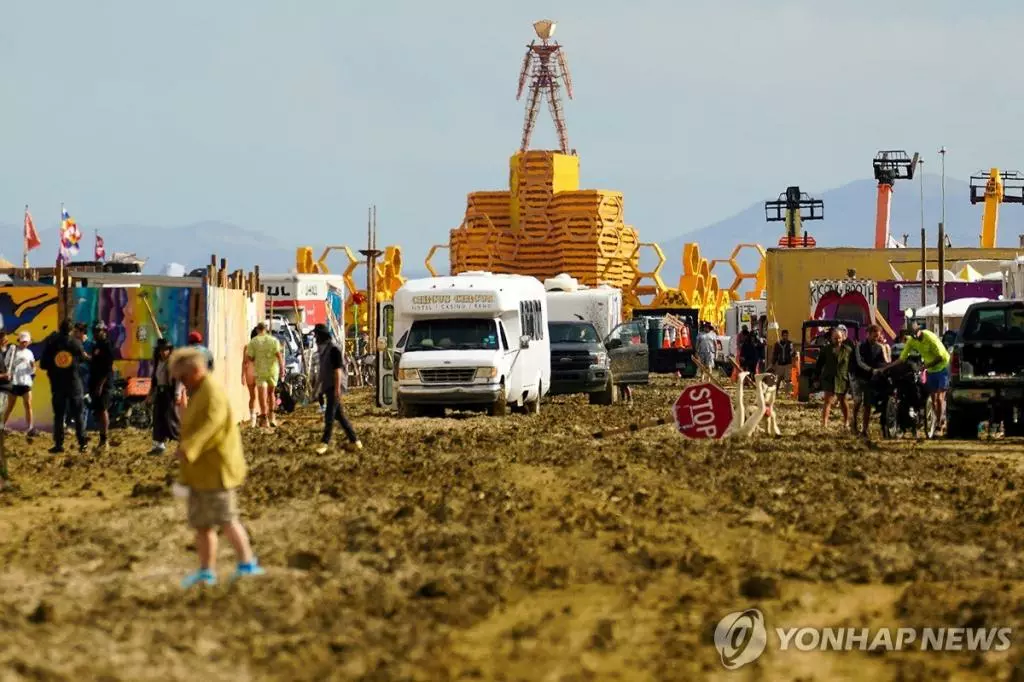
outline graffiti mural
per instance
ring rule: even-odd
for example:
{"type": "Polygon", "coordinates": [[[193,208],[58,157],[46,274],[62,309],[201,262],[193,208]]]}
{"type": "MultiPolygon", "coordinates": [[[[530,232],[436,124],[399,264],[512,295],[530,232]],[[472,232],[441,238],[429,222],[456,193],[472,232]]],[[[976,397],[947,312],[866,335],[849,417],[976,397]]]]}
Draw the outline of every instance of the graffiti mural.
{"type": "Polygon", "coordinates": [[[822,319],[831,308],[836,308],[830,312],[833,316],[840,307],[845,311],[844,317],[849,316],[849,311],[854,310],[858,312],[857,317],[866,322],[874,319],[873,315],[876,305],[876,284],[873,280],[857,279],[830,279],[828,280],[811,280],[809,284],[809,308],[812,319],[822,319]]]}
{"type": "Polygon", "coordinates": [[[123,377],[146,376],[151,372],[151,361],[159,335],[157,330],[176,347],[185,345],[190,330],[189,301],[192,292],[190,288],[174,287],[137,286],[133,287],[75,288],[71,297],[74,306],[73,319],[77,322],[83,322],[91,326],[101,320],[106,326],[115,351],[115,367],[123,377]]]}
{"type": "MultiPolygon", "coordinates": [[[[0,312],[3,327],[11,337],[22,332],[30,332],[32,339],[30,348],[38,361],[42,354],[46,339],[56,330],[58,323],[58,299],[56,287],[47,286],[32,287],[0,287],[0,312]]],[[[52,431],[53,417],[50,385],[45,373],[37,369],[32,395],[35,426],[40,431],[52,431]]],[[[23,411],[20,404],[8,425],[16,430],[26,427],[23,411]]]]}

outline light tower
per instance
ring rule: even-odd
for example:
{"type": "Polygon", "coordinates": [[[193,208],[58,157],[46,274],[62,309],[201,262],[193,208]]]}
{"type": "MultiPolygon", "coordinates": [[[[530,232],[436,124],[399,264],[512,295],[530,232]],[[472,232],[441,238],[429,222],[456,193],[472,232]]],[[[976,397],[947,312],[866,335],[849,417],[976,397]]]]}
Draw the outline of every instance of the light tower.
{"type": "Polygon", "coordinates": [[[535,123],[541,99],[546,98],[558,135],[561,153],[570,154],[567,131],[559,92],[560,84],[563,80],[569,99],[573,99],[572,83],[564,52],[559,44],[551,39],[555,31],[556,23],[550,19],[534,22],[533,27],[541,43],[534,40],[529,44],[521,69],[516,97],[517,101],[521,98],[528,78],[530,82],[520,150],[527,151],[535,123]]]}

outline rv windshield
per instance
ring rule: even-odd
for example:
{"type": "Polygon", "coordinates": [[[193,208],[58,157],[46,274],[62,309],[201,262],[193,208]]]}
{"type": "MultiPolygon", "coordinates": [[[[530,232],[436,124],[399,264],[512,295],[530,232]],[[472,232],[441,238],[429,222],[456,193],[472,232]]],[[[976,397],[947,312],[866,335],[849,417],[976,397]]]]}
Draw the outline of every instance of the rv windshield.
{"type": "Polygon", "coordinates": [[[455,318],[451,319],[417,320],[412,323],[405,351],[410,351],[470,349],[495,350],[499,348],[497,327],[493,319],[455,318]]]}
{"type": "Polygon", "coordinates": [[[550,322],[549,328],[551,343],[599,343],[599,339],[596,331],[593,325],[588,322],[550,322]]]}

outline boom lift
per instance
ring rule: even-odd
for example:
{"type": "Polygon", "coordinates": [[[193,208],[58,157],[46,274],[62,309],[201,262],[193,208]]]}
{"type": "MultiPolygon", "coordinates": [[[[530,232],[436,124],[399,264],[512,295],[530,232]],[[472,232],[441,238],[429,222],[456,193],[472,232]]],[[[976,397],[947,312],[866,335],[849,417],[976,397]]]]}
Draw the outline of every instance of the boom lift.
{"type": "Polygon", "coordinates": [[[766,222],[785,222],[786,234],[778,240],[778,248],[810,248],[816,246],[816,241],[802,229],[802,221],[823,219],[823,200],[811,198],[807,193],[802,192],[798,186],[790,186],[781,194],[777,200],[765,202],[766,222]]]}
{"type": "Polygon", "coordinates": [[[997,168],[991,168],[987,176],[981,171],[970,178],[971,205],[984,201],[980,242],[981,248],[996,248],[999,208],[1001,203],[1024,204],[1024,176],[1018,171],[1001,171],[997,168]]]}
{"type": "Polygon", "coordinates": [[[919,154],[915,153],[911,159],[904,150],[884,150],[878,152],[873,161],[874,176],[878,183],[876,206],[876,219],[874,248],[879,249],[902,246],[897,242],[891,240],[889,231],[892,195],[895,181],[903,179],[912,180],[918,164],[919,154]]]}

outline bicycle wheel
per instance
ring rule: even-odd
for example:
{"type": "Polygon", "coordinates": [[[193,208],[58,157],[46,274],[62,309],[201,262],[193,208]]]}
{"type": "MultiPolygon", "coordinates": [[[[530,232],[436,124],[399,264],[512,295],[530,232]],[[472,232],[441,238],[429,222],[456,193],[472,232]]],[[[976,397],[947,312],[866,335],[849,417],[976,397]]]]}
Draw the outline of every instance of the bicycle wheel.
{"type": "Polygon", "coordinates": [[[938,424],[938,418],[932,402],[928,399],[926,408],[922,410],[920,416],[918,417],[921,430],[924,434],[924,438],[929,439],[934,438],[938,424]]]}
{"type": "Polygon", "coordinates": [[[897,399],[892,396],[888,396],[885,401],[880,412],[880,424],[883,437],[889,439],[899,437],[898,417],[899,409],[899,404],[897,399]]]}

